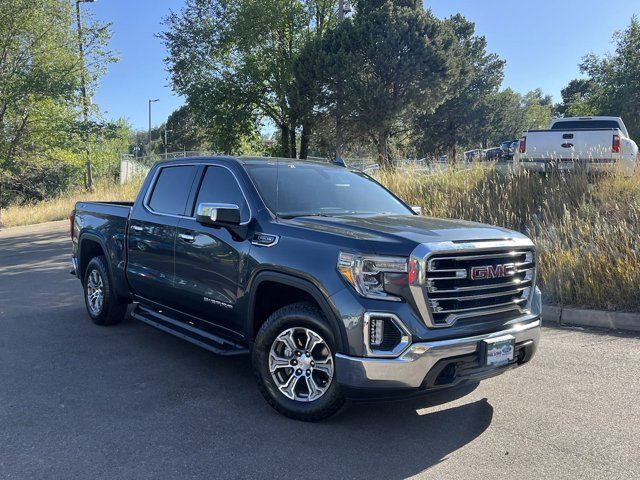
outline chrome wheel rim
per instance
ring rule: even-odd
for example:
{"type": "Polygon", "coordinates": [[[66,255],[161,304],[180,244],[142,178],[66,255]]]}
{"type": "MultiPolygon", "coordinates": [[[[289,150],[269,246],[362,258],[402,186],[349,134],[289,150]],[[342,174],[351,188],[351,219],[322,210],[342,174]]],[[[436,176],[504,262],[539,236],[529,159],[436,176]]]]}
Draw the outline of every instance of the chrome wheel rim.
{"type": "Polygon", "coordinates": [[[99,271],[97,269],[93,269],[89,274],[87,284],[86,294],[88,307],[92,314],[99,315],[102,310],[104,299],[104,286],[102,278],[99,271]]]}
{"type": "Polygon", "coordinates": [[[295,327],[286,330],[276,337],[271,347],[269,357],[269,368],[273,379],[280,392],[289,399],[302,402],[312,402],[322,397],[330,387],[334,374],[334,368],[333,357],[328,345],[321,336],[312,330],[302,327],[295,327]]]}

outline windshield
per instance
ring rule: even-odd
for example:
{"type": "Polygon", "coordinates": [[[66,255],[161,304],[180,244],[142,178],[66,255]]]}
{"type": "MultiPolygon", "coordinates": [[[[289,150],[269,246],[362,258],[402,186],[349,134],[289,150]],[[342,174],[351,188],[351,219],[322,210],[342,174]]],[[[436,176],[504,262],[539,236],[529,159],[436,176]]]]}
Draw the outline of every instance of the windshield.
{"type": "Polygon", "coordinates": [[[382,187],[363,174],[352,172],[345,168],[321,165],[281,162],[277,168],[273,162],[259,164],[249,164],[245,167],[269,209],[279,217],[290,218],[301,216],[325,216],[379,214],[398,214],[403,215],[414,214],[411,210],[382,187]]]}
{"type": "Polygon", "coordinates": [[[621,128],[616,120],[575,120],[573,121],[563,121],[554,123],[551,128],[553,130],[578,130],[601,129],[616,129],[621,128]]]}

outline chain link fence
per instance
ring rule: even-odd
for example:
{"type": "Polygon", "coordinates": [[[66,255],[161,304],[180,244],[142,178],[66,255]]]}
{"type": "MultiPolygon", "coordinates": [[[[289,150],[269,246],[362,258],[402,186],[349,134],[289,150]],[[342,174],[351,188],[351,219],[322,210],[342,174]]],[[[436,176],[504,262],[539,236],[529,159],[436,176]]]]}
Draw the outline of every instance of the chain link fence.
{"type": "MultiPolygon", "coordinates": [[[[129,183],[138,177],[144,177],[155,163],[167,160],[176,160],[181,158],[214,156],[221,154],[211,151],[181,151],[140,157],[124,153],[121,157],[119,177],[121,184],[129,183]]],[[[449,164],[441,159],[421,158],[423,159],[409,159],[394,161],[395,168],[431,173],[444,170],[449,168],[449,164]]],[[[380,168],[375,159],[364,157],[350,157],[342,159],[349,168],[367,173],[374,173],[380,168]]],[[[307,161],[330,163],[334,160],[326,157],[307,157],[307,161]]],[[[470,165],[465,164],[458,164],[458,168],[470,165]]]]}

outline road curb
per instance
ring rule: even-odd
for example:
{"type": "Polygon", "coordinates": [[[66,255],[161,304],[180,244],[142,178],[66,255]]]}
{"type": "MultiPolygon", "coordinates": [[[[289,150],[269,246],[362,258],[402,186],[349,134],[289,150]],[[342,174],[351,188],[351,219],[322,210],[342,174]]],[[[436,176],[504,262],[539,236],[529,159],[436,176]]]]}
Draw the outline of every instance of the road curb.
{"type": "Polygon", "coordinates": [[[577,325],[581,326],[621,330],[636,331],[640,331],[640,313],[635,313],[617,312],[567,308],[549,305],[543,306],[543,322],[547,322],[562,325],[577,325]]]}

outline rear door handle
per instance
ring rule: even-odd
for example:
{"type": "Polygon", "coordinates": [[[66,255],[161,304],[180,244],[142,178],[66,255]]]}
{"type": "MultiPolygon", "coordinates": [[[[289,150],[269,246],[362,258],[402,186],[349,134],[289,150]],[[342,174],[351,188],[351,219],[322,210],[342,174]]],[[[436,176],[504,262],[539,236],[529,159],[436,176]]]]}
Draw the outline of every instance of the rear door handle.
{"type": "Polygon", "coordinates": [[[194,235],[190,234],[189,234],[182,233],[178,234],[178,237],[185,242],[190,243],[194,242],[195,240],[195,239],[194,235]]]}
{"type": "Polygon", "coordinates": [[[129,228],[131,228],[131,230],[138,232],[142,232],[144,230],[142,226],[137,225],[133,225],[129,228]]]}

